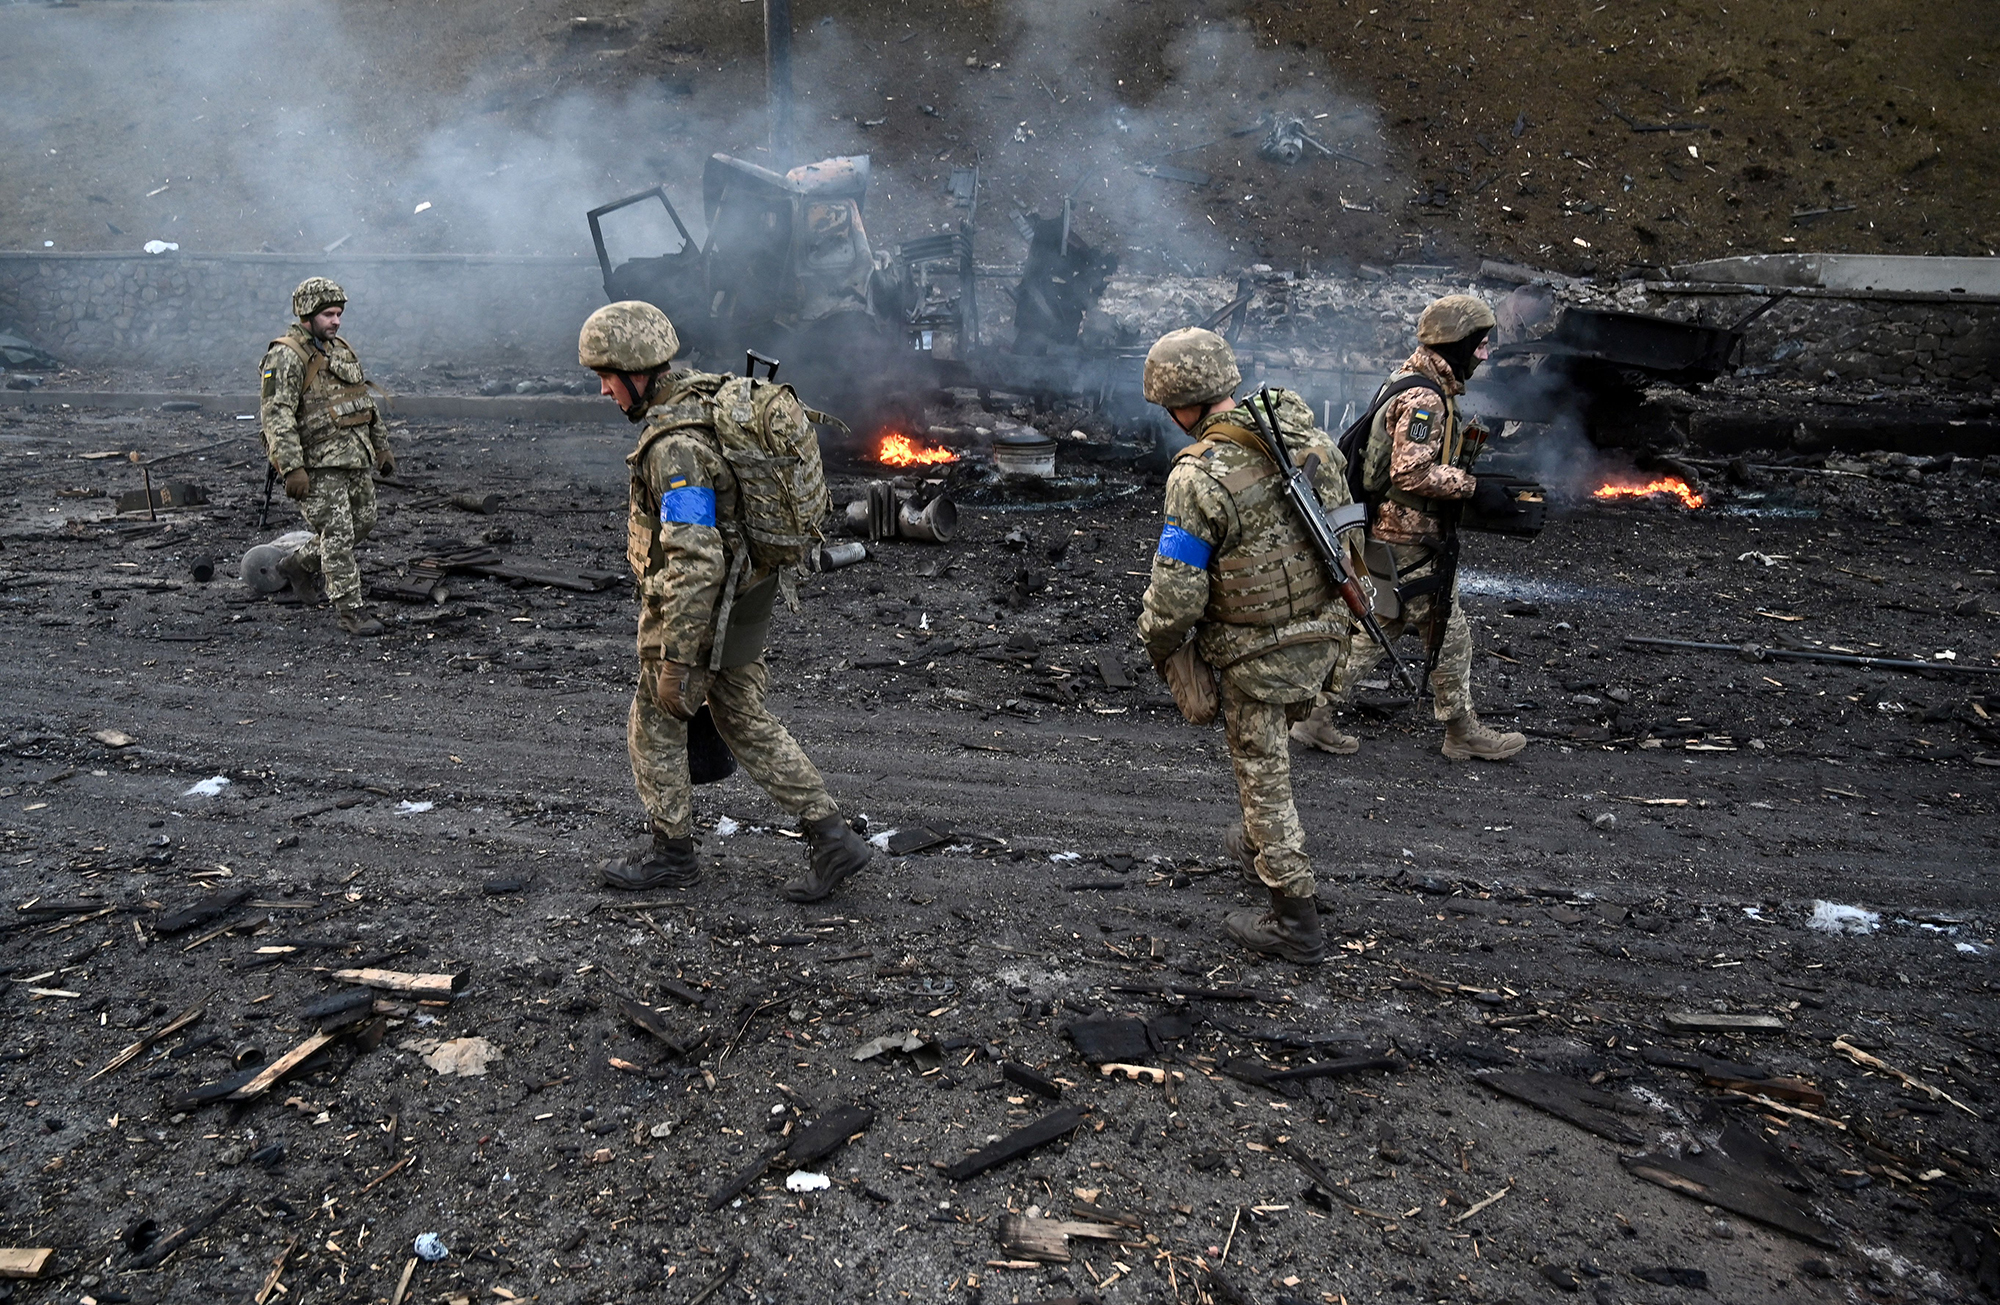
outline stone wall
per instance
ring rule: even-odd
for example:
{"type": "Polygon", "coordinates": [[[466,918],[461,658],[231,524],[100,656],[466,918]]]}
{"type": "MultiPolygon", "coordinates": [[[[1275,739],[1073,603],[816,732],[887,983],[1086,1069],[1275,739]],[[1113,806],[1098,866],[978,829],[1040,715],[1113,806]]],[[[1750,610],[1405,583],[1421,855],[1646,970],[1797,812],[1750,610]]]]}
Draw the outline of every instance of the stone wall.
{"type": "Polygon", "coordinates": [[[408,370],[434,360],[533,369],[574,369],[576,331],[584,316],[605,301],[596,265],[581,258],[428,255],[161,254],[0,252],[0,330],[16,332],[73,367],[254,368],[268,341],[289,325],[291,289],[308,275],[330,275],[351,295],[343,332],[379,370],[408,370]]]}

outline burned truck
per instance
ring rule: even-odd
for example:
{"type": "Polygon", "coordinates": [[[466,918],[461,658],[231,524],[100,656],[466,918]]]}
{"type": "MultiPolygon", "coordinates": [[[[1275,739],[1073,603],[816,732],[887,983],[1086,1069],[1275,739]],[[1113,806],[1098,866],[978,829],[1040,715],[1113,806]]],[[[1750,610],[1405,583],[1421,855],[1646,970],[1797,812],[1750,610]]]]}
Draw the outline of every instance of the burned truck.
{"type": "Polygon", "coordinates": [[[688,360],[709,370],[735,370],[750,351],[782,361],[784,373],[813,403],[848,422],[863,438],[885,425],[911,430],[920,420],[922,400],[945,386],[1101,402],[1115,390],[1128,407],[1137,405],[1138,358],[1130,352],[1080,344],[1082,326],[1118,262],[1081,239],[1066,201],[1060,218],[1021,213],[1015,220],[1028,249],[1016,283],[1003,291],[1013,299],[1013,338],[1003,345],[983,338],[978,287],[982,275],[972,259],[978,186],[976,170],[969,170],[968,213],[953,229],[884,248],[871,242],[864,218],[871,163],[867,155],[830,158],[779,172],[718,152],[704,166],[702,204],[706,236],[697,240],[661,185],[589,210],[588,221],[608,298],[652,301],[674,320],[688,360]],[[648,238],[665,251],[615,258],[612,246],[648,238]],[[625,242],[606,238],[614,222],[625,242]]]}
{"type": "Polygon", "coordinates": [[[661,185],[591,210],[587,215],[606,293],[611,300],[638,299],[654,303],[670,316],[682,338],[685,358],[710,370],[734,370],[750,351],[784,362],[785,378],[798,384],[811,401],[860,428],[874,424],[935,383],[926,353],[941,326],[957,327],[958,305],[934,273],[942,263],[955,275],[971,276],[969,240],[952,233],[891,252],[872,245],[863,220],[870,168],[868,156],[843,156],[803,165],[782,173],[720,153],[708,158],[703,177],[704,240],[697,242],[661,185]],[[646,221],[671,245],[666,252],[614,261],[605,234],[606,219],[615,215],[634,228],[646,221]]]}

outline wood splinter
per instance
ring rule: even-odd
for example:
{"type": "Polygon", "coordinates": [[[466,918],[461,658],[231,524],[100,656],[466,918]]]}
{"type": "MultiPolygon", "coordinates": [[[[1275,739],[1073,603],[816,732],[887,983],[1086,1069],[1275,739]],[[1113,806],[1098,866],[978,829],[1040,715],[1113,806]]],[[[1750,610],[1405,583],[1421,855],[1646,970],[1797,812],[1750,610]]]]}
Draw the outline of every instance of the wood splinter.
{"type": "Polygon", "coordinates": [[[378,969],[365,968],[334,970],[331,976],[338,981],[366,986],[377,990],[394,992],[422,997],[447,999],[460,992],[470,983],[470,970],[462,970],[451,973],[420,974],[378,969]]]}

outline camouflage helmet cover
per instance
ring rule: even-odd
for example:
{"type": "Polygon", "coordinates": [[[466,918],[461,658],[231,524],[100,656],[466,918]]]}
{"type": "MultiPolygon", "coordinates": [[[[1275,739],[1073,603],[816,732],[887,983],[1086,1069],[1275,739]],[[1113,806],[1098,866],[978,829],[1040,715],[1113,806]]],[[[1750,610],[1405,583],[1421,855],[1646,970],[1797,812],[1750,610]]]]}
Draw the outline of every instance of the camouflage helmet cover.
{"type": "Polygon", "coordinates": [[[1482,330],[1491,330],[1497,322],[1492,311],[1480,298],[1466,294],[1456,294],[1439,298],[1427,306],[1419,317],[1417,331],[1419,343],[1425,345],[1448,344],[1465,339],[1482,330]]]}
{"type": "Polygon", "coordinates": [[[1171,409],[1193,406],[1230,396],[1241,383],[1241,374],[1231,347],[1218,333],[1200,328],[1182,328],[1162,336],[1151,348],[1144,363],[1143,392],[1147,401],[1171,409]]]}
{"type": "Polygon", "coordinates": [[[677,334],[668,317],[655,305],[643,301],[630,300],[611,303],[594,311],[583,325],[579,338],[579,362],[587,368],[633,373],[650,371],[666,366],[680,349],[677,334]]]}
{"type": "Polygon", "coordinates": [[[347,297],[343,289],[331,279],[321,276],[312,276],[301,282],[293,292],[291,302],[294,313],[299,319],[308,319],[327,307],[346,304],[347,297]]]}

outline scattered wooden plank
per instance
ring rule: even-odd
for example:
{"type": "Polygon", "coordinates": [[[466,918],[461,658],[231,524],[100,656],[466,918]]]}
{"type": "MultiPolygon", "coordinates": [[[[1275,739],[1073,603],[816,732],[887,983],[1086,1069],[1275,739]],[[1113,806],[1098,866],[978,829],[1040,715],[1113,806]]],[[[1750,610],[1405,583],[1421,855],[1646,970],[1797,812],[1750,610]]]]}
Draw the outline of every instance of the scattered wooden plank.
{"type": "Polygon", "coordinates": [[[1098,651],[1096,658],[1097,667],[1104,686],[1109,689],[1120,690],[1132,688],[1134,683],[1125,666],[1122,657],[1116,652],[1107,649],[1098,651]]]}
{"type": "Polygon", "coordinates": [[[1501,1071],[1472,1075],[1476,1081],[1601,1137],[1622,1145],[1639,1145],[1645,1139],[1619,1116],[1645,1113],[1640,1107],[1608,1094],[1554,1075],[1530,1071],[1501,1071]]]}
{"type": "Polygon", "coordinates": [[[196,1005],[181,1013],[159,1029],[145,1034],[116,1055],[87,1081],[93,1081],[118,1070],[160,1042],[199,1022],[204,1016],[203,1006],[196,1005]]]}
{"type": "Polygon", "coordinates": [[[996,1229],[997,1240],[1005,1251],[1021,1259],[1044,1263],[1068,1263],[1072,1258],[1067,1244],[1070,1236],[1106,1240],[1126,1240],[1131,1236],[1126,1229],[1103,1223],[1050,1219],[1022,1214],[1008,1214],[1001,1217],[996,1229]]]}
{"type": "Polygon", "coordinates": [[[1051,1078],[1015,1061],[1003,1061],[999,1067],[1004,1079],[1050,1100],[1061,1100],[1062,1087],[1051,1078]]]}
{"type": "Polygon", "coordinates": [[[53,1254],[53,1248],[0,1248],[0,1278],[21,1279],[31,1279],[40,1277],[53,1254]]]}
{"type": "Polygon", "coordinates": [[[1360,1056],[1313,1063],[1282,1070],[1248,1058],[1233,1058],[1217,1066],[1222,1072],[1240,1080],[1260,1086],[1270,1086],[1316,1078],[1344,1076],[1357,1073],[1396,1070],[1401,1063],[1390,1056],[1360,1056]]]}
{"type": "Polygon", "coordinates": [[[876,1112],[865,1107],[840,1104],[802,1122],[788,1142],[771,1148],[736,1172],[707,1198],[710,1212],[720,1209],[755,1184],[770,1168],[782,1160],[796,1167],[802,1167],[822,1160],[872,1124],[876,1112]]]}
{"type": "Polygon", "coordinates": [[[272,1268],[254,1298],[254,1305],[266,1305],[277,1289],[287,1262],[299,1243],[301,1236],[295,1235],[281,1250],[272,1268]]]}
{"type": "Polygon", "coordinates": [[[363,985],[374,989],[436,999],[447,999],[464,989],[470,981],[470,970],[462,970],[451,973],[411,973],[369,968],[334,970],[331,976],[338,981],[363,985]]]}
{"type": "Polygon", "coordinates": [[[1781,1187],[1762,1179],[1712,1148],[1698,1157],[1645,1154],[1619,1157],[1622,1164],[1636,1176],[1686,1196],[1737,1213],[1824,1248],[1837,1249],[1839,1240],[1831,1229],[1781,1187]]]}
{"type": "Polygon", "coordinates": [[[155,931],[163,936],[179,933],[213,921],[251,898],[253,891],[249,886],[226,888],[210,894],[187,906],[158,917],[154,925],[155,931]]]}
{"type": "Polygon", "coordinates": [[[240,1188],[231,1191],[215,1204],[171,1231],[146,1250],[133,1257],[131,1267],[138,1269],[149,1269],[157,1267],[176,1251],[198,1236],[237,1205],[243,1196],[240,1188]]]}
{"type": "Polygon", "coordinates": [[[1817,1108],[1826,1105],[1825,1092],[1810,1083],[1794,1078],[1744,1079],[1710,1073],[1703,1076],[1706,1086],[1752,1095],[1779,1099],[1817,1108]]]}
{"type": "Polygon", "coordinates": [[[1789,1027],[1784,1020],[1776,1016],[1747,1014],[1728,1014],[1683,1011],[1665,1013],[1662,1018],[1668,1028],[1677,1032],[1783,1032],[1789,1027]]]}
{"type": "Polygon", "coordinates": [[[494,564],[464,566],[459,568],[476,574],[504,580],[517,580],[587,593],[603,592],[628,578],[623,572],[572,571],[515,562],[503,562],[494,564]]]}
{"type": "Polygon", "coordinates": [[[1068,1134],[1080,1125],[1089,1113],[1087,1107],[1065,1106],[1007,1135],[1000,1140],[946,1167],[943,1171],[946,1178],[955,1182],[971,1178],[1015,1159],[1068,1134]]]}
{"type": "Polygon", "coordinates": [[[689,1305],[702,1305],[722,1290],[734,1276],[745,1260],[745,1253],[739,1250],[731,1253],[729,1261],[696,1295],[690,1298],[689,1305]]]}
{"type": "Polygon", "coordinates": [[[278,1059],[258,1068],[251,1078],[226,1096],[226,1100],[237,1101],[249,1100],[261,1095],[293,1073],[308,1059],[334,1040],[335,1034],[317,1033],[308,1037],[278,1059]]]}
{"type": "Polygon", "coordinates": [[[1892,1066],[1849,1042],[1845,1038],[1835,1039],[1832,1046],[1859,1065],[1893,1076],[1911,1089],[1924,1092],[1935,1100],[1941,1099],[1977,1119],[1981,1117],[1978,1113],[1941,1090],[1892,1066]]]}
{"type": "Polygon", "coordinates": [[[854,1105],[839,1105],[827,1109],[815,1116],[801,1122],[785,1151],[786,1161],[796,1167],[808,1166],[822,1160],[872,1125],[876,1115],[872,1109],[854,1105]]]}

